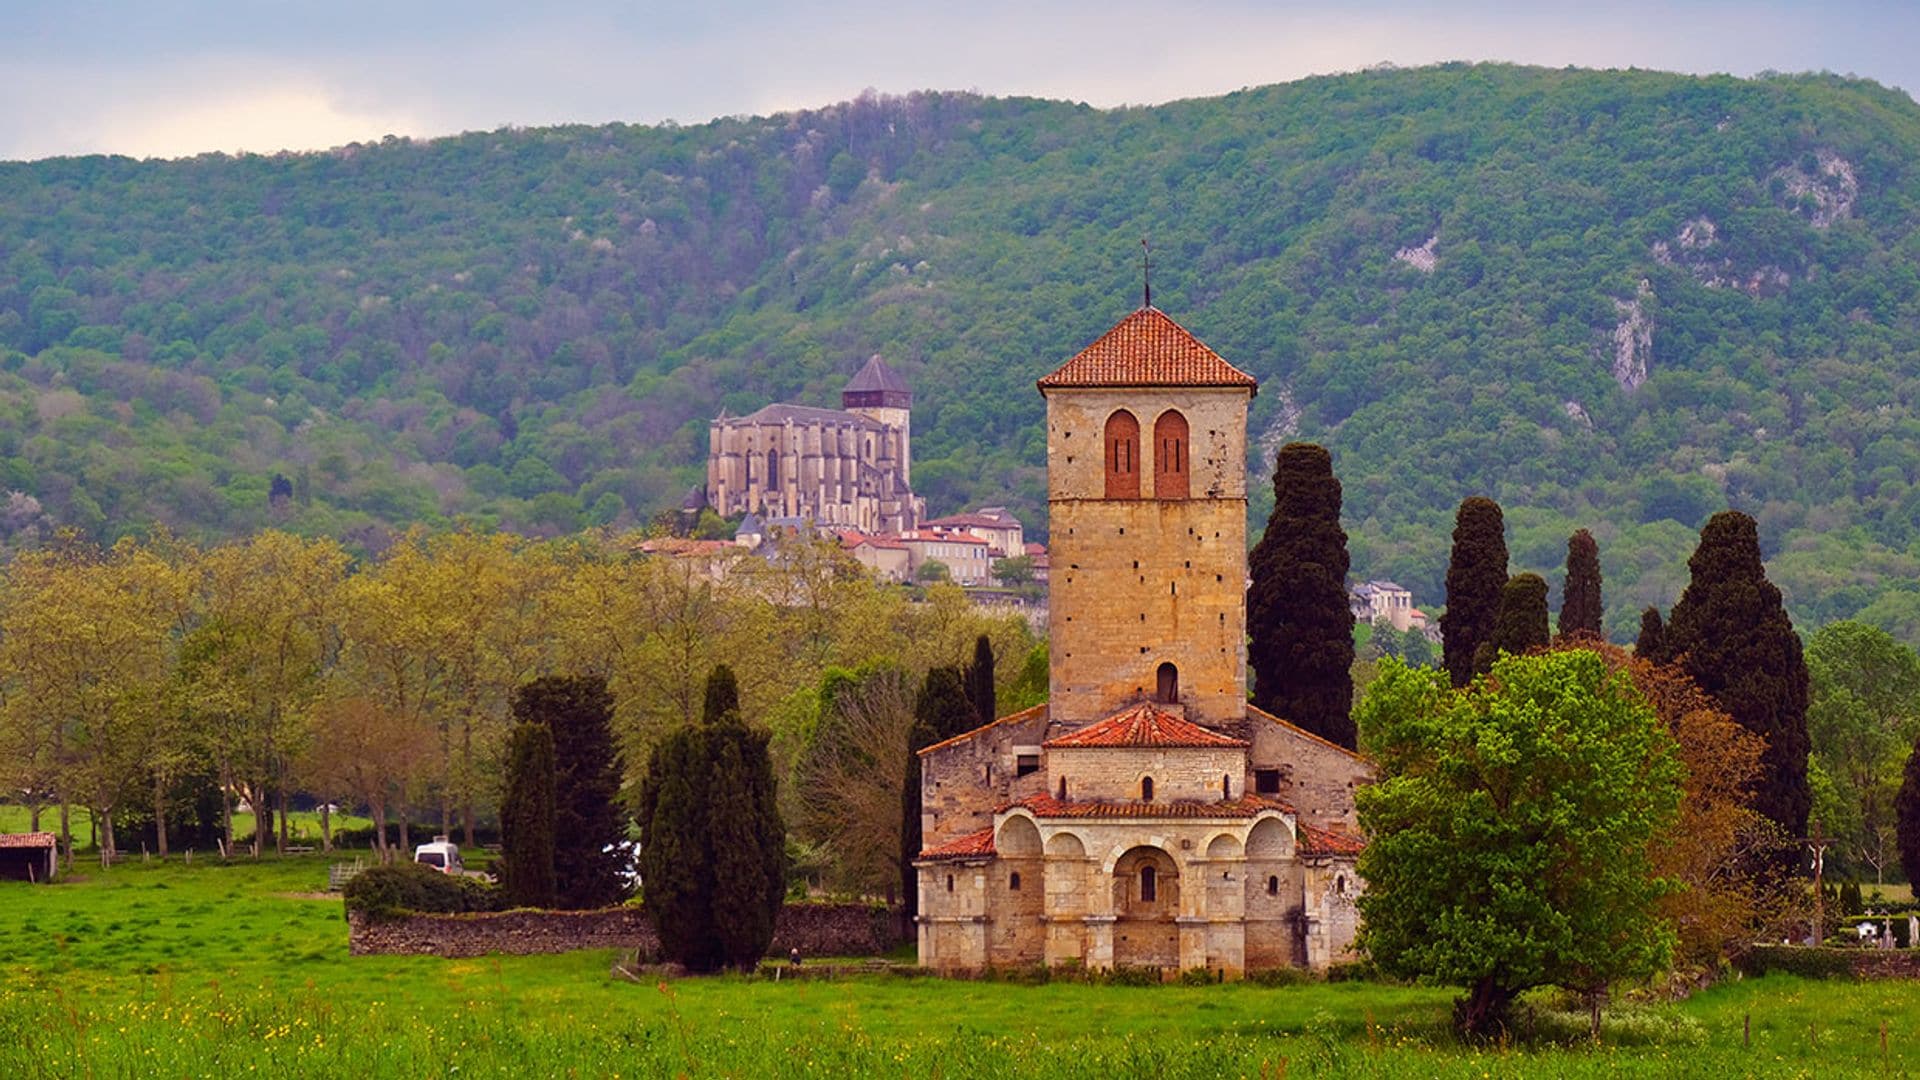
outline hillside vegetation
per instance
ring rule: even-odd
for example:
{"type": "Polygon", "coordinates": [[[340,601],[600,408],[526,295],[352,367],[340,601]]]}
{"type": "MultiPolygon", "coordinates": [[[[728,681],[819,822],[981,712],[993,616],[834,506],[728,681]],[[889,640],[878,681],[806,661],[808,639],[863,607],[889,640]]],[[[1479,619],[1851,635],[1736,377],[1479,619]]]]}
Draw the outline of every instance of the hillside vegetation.
{"type": "Polygon", "coordinates": [[[866,355],[881,352],[915,384],[915,481],[938,513],[981,502],[1010,502],[1044,533],[1042,404],[1031,382],[1140,302],[1139,238],[1153,237],[1155,302],[1264,384],[1255,404],[1258,490],[1272,449],[1289,436],[1325,442],[1344,481],[1356,573],[1395,577],[1438,604],[1452,506],[1466,493],[1490,493],[1507,507],[1516,564],[1549,570],[1577,525],[1599,537],[1614,634],[1628,635],[1640,603],[1673,601],[1697,525],[1724,504],[1756,515],[1776,579],[1802,625],[1855,615],[1920,641],[1920,109],[1902,93],[1842,77],[1709,78],[1457,65],[1322,78],[1149,108],[1099,110],[1058,102],[931,93],[687,127],[570,127],[349,146],[329,153],[151,162],[101,157],[0,164],[0,491],[0,533],[19,545],[62,523],[107,536],[159,522],[195,536],[236,535],[270,523],[377,547],[390,526],[461,518],[536,533],[647,518],[699,480],[708,417],[778,398],[825,404],[866,355]],[[291,491],[269,505],[276,473],[291,491]]]}

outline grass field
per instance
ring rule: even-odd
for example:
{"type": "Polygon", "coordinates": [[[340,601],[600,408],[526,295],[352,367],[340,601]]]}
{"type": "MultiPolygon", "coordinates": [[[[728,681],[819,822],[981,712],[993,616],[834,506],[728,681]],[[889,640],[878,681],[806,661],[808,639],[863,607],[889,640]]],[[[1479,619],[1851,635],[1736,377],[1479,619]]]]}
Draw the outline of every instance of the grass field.
{"type": "Polygon", "coordinates": [[[1458,1047],[1444,1031],[1451,990],[1344,983],[1268,988],[1245,985],[1138,988],[1068,984],[1033,986],[878,976],[834,982],[773,982],[723,978],[640,985],[609,978],[610,952],[472,960],[348,956],[340,901],[323,896],[325,858],[132,863],[46,887],[0,882],[0,1076],[844,1076],[848,1075],[1113,1077],[1337,1075],[1446,1077],[1656,1075],[1886,1075],[1920,1071],[1920,985],[1821,983],[1774,977],[1724,985],[1681,1004],[1635,1009],[1610,1018],[1603,1047],[1580,1045],[1576,1017],[1555,1023],[1567,1041],[1480,1050],[1458,1047]],[[1752,1017],[1752,1046],[1742,1046],[1743,1019],[1752,1017]],[[1880,1050],[1880,1023],[1889,1026],[1886,1056],[1880,1050]]]}

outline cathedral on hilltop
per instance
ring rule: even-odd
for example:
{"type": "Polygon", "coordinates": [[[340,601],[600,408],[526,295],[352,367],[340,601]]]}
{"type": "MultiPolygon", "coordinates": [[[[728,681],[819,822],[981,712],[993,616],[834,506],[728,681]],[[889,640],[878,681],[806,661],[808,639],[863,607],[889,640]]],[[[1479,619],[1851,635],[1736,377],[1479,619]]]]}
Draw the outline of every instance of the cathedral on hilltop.
{"type": "Polygon", "coordinates": [[[1037,385],[1046,402],[1051,545],[1049,702],[921,750],[923,850],[917,860],[920,964],[945,972],[1033,964],[1218,971],[1224,978],[1286,965],[1321,969],[1349,954],[1357,926],[1355,786],[1371,779],[1369,765],[1352,753],[1248,704],[1246,650],[1246,418],[1256,382],[1149,305],[1134,312],[1037,385]]]}
{"type": "Polygon", "coordinates": [[[711,421],[705,503],[724,518],[751,512],[765,518],[800,518],[826,526],[840,526],[868,533],[900,533],[916,529],[925,513],[924,502],[910,488],[910,414],[913,394],[905,381],[876,354],[843,388],[841,411],[776,402],[743,417],[722,416],[711,421]]]}

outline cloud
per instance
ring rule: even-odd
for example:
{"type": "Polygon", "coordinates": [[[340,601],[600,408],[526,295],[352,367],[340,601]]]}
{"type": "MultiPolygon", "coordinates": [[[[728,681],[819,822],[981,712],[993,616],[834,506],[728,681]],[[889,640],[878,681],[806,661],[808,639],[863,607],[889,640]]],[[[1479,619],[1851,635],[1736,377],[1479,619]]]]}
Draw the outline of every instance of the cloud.
{"type": "Polygon", "coordinates": [[[1158,102],[1391,62],[1407,66],[1455,59],[1748,74],[1764,69],[1854,71],[1896,86],[1920,87],[1920,60],[1900,45],[1920,38],[1920,8],[1859,0],[1816,7],[1764,2],[1622,0],[1609,6],[1541,0],[1524,7],[1484,0],[1438,6],[1407,0],[1351,0],[1341,5],[1220,0],[1087,0],[926,4],[855,0],[828,3],[716,0],[697,6],[596,3],[533,6],[478,0],[461,7],[405,4],[392,8],[338,0],[328,7],[257,7],[208,3],[126,8],[129,29],[44,15],[0,48],[9,76],[0,105],[0,158],[106,151],[176,156],[208,150],[318,148],[394,134],[431,135],[517,124],[703,121],[715,116],[806,108],[848,98],[863,90],[963,89],[1064,98],[1104,106],[1158,102]]]}

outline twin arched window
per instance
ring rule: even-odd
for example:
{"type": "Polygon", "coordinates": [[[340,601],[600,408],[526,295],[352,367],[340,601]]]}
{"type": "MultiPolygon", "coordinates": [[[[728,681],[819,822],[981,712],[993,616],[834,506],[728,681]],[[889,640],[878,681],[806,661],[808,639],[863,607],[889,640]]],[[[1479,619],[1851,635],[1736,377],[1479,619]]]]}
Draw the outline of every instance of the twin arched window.
{"type": "MultiPolygon", "coordinates": [[[[1109,416],[1105,428],[1105,497],[1109,499],[1136,499],[1141,497],[1140,424],[1128,410],[1118,410],[1109,416]]],[[[1183,415],[1174,409],[1160,414],[1154,425],[1154,497],[1160,499],[1185,499],[1189,497],[1189,426],[1183,415]]]]}

